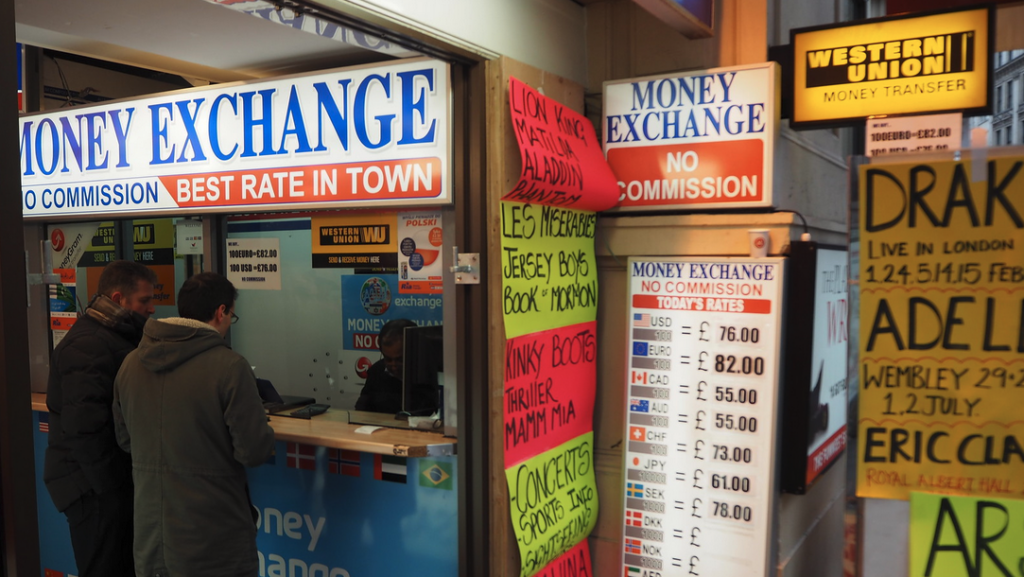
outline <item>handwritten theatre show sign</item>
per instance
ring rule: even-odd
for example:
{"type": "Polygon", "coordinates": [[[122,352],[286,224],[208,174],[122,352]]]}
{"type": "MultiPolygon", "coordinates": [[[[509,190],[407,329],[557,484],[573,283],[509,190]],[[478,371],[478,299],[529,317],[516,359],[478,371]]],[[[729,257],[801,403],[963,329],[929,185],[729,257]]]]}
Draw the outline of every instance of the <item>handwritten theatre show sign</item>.
{"type": "Polygon", "coordinates": [[[522,560],[521,575],[532,575],[568,552],[594,529],[598,508],[593,461],[593,430],[594,384],[596,380],[596,320],[508,339],[505,349],[505,385],[503,399],[504,427],[504,460],[509,485],[513,527],[522,560]]]}
{"type": "Polygon", "coordinates": [[[596,379],[596,320],[516,337],[506,342],[503,408],[505,426],[504,435],[504,455],[506,469],[531,457],[591,431],[593,422],[594,386],[596,379]]]}
{"type": "Polygon", "coordinates": [[[617,193],[614,176],[604,158],[591,122],[583,116],[555,101],[544,96],[512,76],[509,82],[509,99],[512,121],[522,159],[521,177],[514,188],[504,196],[503,200],[563,207],[578,210],[599,211],[608,209],[615,205],[617,193]]]}
{"type": "Polygon", "coordinates": [[[594,240],[597,213],[502,201],[502,304],[507,338],[567,325],[595,320],[598,289],[594,240]]]}
{"type": "Polygon", "coordinates": [[[592,532],[597,523],[598,505],[594,469],[593,430],[542,453],[506,470],[513,525],[521,558],[520,576],[527,577],[537,574],[550,564],[563,562],[566,555],[572,557],[574,548],[592,532]]]}
{"type": "Polygon", "coordinates": [[[607,82],[604,87],[604,148],[620,189],[618,210],[741,208],[772,206],[772,177],[773,157],[779,117],[779,66],[773,62],[752,66],[724,68],[607,82]]]}
{"type": "Polygon", "coordinates": [[[992,18],[995,13],[986,7],[917,16],[903,16],[866,20],[856,24],[795,29],[790,32],[794,55],[792,127],[798,128],[856,124],[871,116],[962,112],[966,115],[987,113],[990,108],[990,57],[994,46],[992,18]]]}
{"type": "Polygon", "coordinates": [[[1020,410],[1024,393],[1024,157],[991,153],[982,158],[916,163],[877,163],[861,166],[858,174],[860,253],[858,497],[907,499],[909,491],[935,491],[963,495],[1021,495],[1024,490],[1024,422],[1020,410]]]}
{"type": "Polygon", "coordinates": [[[26,218],[119,213],[246,210],[301,209],[401,204],[433,205],[451,203],[449,66],[442,62],[420,59],[373,67],[362,67],[248,83],[234,83],[167,93],[151,97],[25,116],[20,119],[21,166],[23,213],[26,218]]]}
{"type": "Polygon", "coordinates": [[[617,193],[614,178],[605,160],[592,126],[585,118],[557,102],[543,96],[514,78],[509,78],[509,104],[523,163],[520,180],[501,201],[502,303],[506,339],[502,429],[504,464],[508,484],[510,520],[520,554],[519,577],[592,574],[587,537],[596,525],[598,508],[594,461],[593,411],[596,387],[597,274],[594,246],[596,212],[614,206],[617,193]]]}

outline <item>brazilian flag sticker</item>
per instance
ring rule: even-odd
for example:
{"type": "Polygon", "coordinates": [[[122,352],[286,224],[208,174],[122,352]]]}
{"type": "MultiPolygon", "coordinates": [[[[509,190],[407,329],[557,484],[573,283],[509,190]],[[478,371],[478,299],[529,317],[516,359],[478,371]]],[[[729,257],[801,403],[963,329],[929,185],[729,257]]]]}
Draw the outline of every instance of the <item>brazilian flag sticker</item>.
{"type": "Polygon", "coordinates": [[[421,458],[417,459],[420,465],[419,485],[424,487],[451,490],[453,482],[452,477],[452,464],[448,462],[438,461],[421,458]]]}

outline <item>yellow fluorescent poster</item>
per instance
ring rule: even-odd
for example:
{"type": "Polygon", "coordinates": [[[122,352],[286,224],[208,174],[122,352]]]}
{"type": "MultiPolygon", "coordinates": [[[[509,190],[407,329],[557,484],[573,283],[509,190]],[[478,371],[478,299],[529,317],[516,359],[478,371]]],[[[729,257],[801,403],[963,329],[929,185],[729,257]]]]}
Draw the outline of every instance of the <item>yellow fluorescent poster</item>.
{"type": "Polygon", "coordinates": [[[521,558],[521,577],[530,577],[588,536],[596,525],[598,506],[594,471],[593,432],[590,431],[506,470],[512,522],[521,558]]]}
{"type": "Polygon", "coordinates": [[[595,320],[598,288],[594,243],[597,213],[513,202],[502,202],[502,304],[507,338],[595,320]]]}
{"type": "Polygon", "coordinates": [[[918,17],[882,19],[861,24],[793,32],[794,65],[794,86],[793,122],[799,124],[863,118],[876,115],[917,114],[941,111],[978,109],[987,106],[989,82],[989,9],[981,8],[918,17]]]}
{"type": "Polygon", "coordinates": [[[958,497],[945,495],[913,492],[910,498],[910,577],[999,577],[1024,574],[1024,501],[1016,499],[958,497]]]}
{"type": "Polygon", "coordinates": [[[936,491],[964,495],[1021,497],[1024,490],[1024,336],[1024,158],[1015,156],[993,157],[986,159],[905,164],[874,164],[862,166],[859,173],[860,251],[858,497],[907,499],[910,491],[936,491]]]}

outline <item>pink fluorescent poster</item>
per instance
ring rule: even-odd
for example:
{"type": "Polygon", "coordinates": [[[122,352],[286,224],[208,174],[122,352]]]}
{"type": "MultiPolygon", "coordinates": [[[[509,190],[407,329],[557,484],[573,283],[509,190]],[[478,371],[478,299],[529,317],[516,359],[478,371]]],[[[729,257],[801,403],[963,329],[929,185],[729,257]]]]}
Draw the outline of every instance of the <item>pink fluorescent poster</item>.
{"type": "Polygon", "coordinates": [[[584,539],[571,549],[552,561],[540,572],[535,577],[589,576],[594,575],[591,563],[588,540],[584,539]]]}
{"type": "Polygon", "coordinates": [[[596,375],[596,321],[527,334],[507,341],[505,349],[505,386],[503,395],[505,467],[509,468],[592,430],[596,375]]]}
{"type": "Polygon", "coordinates": [[[616,206],[620,192],[616,178],[606,160],[592,125],[585,117],[542,95],[514,77],[510,77],[509,86],[510,110],[523,164],[520,180],[502,200],[562,207],[590,211],[603,211],[616,206]]]}

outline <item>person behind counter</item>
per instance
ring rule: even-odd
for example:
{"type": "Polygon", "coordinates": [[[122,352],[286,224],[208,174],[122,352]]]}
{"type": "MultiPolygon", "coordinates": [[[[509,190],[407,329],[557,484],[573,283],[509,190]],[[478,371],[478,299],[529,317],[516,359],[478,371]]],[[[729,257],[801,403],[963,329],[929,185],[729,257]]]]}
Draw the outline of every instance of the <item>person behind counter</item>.
{"type": "Polygon", "coordinates": [[[118,259],[105,266],[98,281],[98,293],[52,354],[46,398],[50,421],[43,476],[45,485],[56,508],[67,516],[75,561],[80,577],[118,577],[135,575],[132,559],[132,511],[133,493],[130,457],[117,448],[111,409],[114,379],[125,357],[139,344],[146,319],[155,312],[153,298],[157,275],[142,264],[118,259]]]}
{"type": "Polygon", "coordinates": [[[378,343],[382,358],[370,367],[365,383],[355,406],[355,410],[396,414],[402,410],[403,391],[402,386],[404,339],[404,328],[417,326],[415,322],[408,319],[394,319],[387,322],[379,332],[378,343]]]}
{"type": "Polygon", "coordinates": [[[237,316],[233,311],[238,292],[229,280],[216,273],[207,272],[194,275],[183,284],[177,296],[180,317],[147,322],[139,348],[127,357],[116,378],[113,407],[118,443],[132,454],[135,486],[135,565],[138,575],[172,577],[253,577],[259,573],[255,525],[249,498],[245,467],[255,467],[268,460],[274,448],[274,431],[268,424],[249,361],[228,347],[224,339],[237,316]]]}

